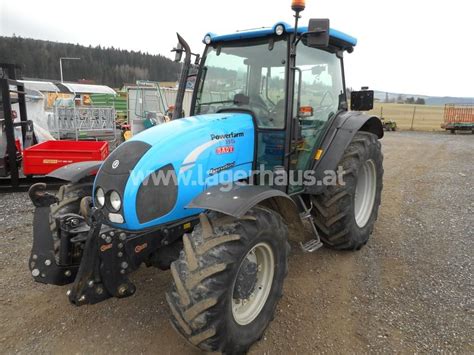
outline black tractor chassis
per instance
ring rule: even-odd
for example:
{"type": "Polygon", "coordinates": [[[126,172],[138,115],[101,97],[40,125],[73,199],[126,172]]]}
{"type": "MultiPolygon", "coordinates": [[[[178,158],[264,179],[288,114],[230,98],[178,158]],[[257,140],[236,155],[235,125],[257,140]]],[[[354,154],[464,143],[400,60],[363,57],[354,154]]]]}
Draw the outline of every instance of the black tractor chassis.
{"type": "Polygon", "coordinates": [[[47,284],[60,285],[73,284],[67,293],[71,303],[77,305],[94,304],[111,297],[123,298],[134,295],[136,288],[127,275],[139,268],[142,263],[164,269],[169,268],[170,263],[178,257],[181,249],[181,238],[184,233],[191,230],[199,221],[195,218],[181,221],[177,224],[170,225],[139,233],[116,229],[104,224],[105,218],[101,210],[92,208],[88,222],[84,217],[72,213],[62,216],[56,220],[58,235],[53,237],[50,225],[50,205],[56,202],[55,197],[43,191],[30,192],[30,196],[36,207],[33,224],[33,244],[29,264],[30,271],[35,281],[47,284]]]}

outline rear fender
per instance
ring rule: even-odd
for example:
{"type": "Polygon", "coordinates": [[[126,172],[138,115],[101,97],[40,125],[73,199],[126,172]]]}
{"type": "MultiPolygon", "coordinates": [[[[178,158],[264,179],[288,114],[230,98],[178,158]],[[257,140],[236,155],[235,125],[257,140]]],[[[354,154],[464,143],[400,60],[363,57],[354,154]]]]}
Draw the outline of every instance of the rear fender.
{"type": "Polygon", "coordinates": [[[290,196],[283,192],[267,186],[262,186],[235,184],[231,187],[221,185],[217,185],[209,188],[192,200],[186,207],[189,208],[196,208],[215,211],[237,218],[241,218],[253,207],[257,205],[262,205],[277,212],[282,216],[290,231],[290,239],[299,241],[304,234],[304,228],[301,219],[299,215],[297,206],[290,196]]]}
{"type": "MultiPolygon", "coordinates": [[[[322,157],[317,161],[315,160],[311,170],[313,170],[316,181],[322,181],[325,176],[325,171],[336,171],[339,163],[343,155],[345,150],[350,143],[357,132],[362,131],[373,133],[380,139],[384,136],[383,126],[379,118],[375,116],[369,116],[359,112],[351,111],[346,111],[337,115],[327,132],[320,147],[323,151],[322,157]]],[[[314,185],[305,187],[305,192],[309,194],[318,194],[324,191],[325,186],[314,185]]]]}

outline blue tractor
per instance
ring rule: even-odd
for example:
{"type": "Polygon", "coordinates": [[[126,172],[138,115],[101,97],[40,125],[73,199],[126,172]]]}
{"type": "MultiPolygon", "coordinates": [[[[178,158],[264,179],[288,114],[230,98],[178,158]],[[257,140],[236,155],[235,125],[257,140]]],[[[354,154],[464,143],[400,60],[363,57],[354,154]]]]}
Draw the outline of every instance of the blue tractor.
{"type": "Polygon", "coordinates": [[[104,161],[73,164],[53,172],[51,176],[68,181],[55,196],[48,193],[44,184],[32,185],[29,194],[35,206],[33,246],[29,264],[34,279],[39,282],[59,285],[72,284],[67,294],[74,305],[94,304],[108,298],[132,296],[137,289],[127,276],[143,264],[171,271],[173,283],[166,295],[171,311],[173,327],[191,343],[202,350],[244,354],[262,335],[274,315],[288,269],[289,241],[310,253],[323,245],[340,250],[357,250],[367,243],[377,217],[381,197],[383,169],[380,139],[384,134],[379,118],[363,115],[373,104],[373,91],[351,92],[350,109],[344,81],[343,57],[354,50],[357,39],[330,28],[328,19],[311,19],[307,27],[297,26],[305,1],[292,1],[296,20],[294,26],[280,22],[271,27],[222,35],[209,33],[204,36],[205,49],[202,57],[192,53],[186,42],[178,34],[177,61],[185,56],[173,118],[170,122],[148,129],[122,144],[104,161]],[[191,69],[198,69],[190,117],[182,118],[182,102],[191,69]],[[312,229],[312,239],[305,240],[304,223],[312,229]]]}

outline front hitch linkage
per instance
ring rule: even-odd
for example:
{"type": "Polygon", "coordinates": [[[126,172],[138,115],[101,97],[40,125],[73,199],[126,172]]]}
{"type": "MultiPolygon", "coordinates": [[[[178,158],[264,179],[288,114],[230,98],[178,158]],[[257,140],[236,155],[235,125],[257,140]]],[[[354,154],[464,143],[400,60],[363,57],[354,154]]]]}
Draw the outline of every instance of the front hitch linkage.
{"type": "Polygon", "coordinates": [[[111,297],[123,298],[134,294],[136,289],[126,276],[133,268],[128,260],[129,256],[125,246],[127,235],[123,232],[118,232],[103,224],[104,219],[103,210],[92,208],[89,227],[82,216],[71,214],[62,215],[56,222],[59,232],[59,257],[56,256],[55,242],[50,227],[50,219],[51,205],[58,203],[58,199],[46,191],[46,184],[40,183],[31,186],[29,193],[30,198],[36,208],[33,222],[34,236],[31,256],[29,262],[30,269],[35,281],[48,284],[63,285],[72,283],[72,288],[67,292],[70,302],[76,305],[91,304],[97,303],[111,297]],[[85,237],[85,244],[79,264],[74,263],[72,252],[69,247],[75,238],[71,238],[71,233],[76,234],[80,231],[85,237]]]}
{"type": "Polygon", "coordinates": [[[124,249],[126,233],[117,233],[112,230],[101,230],[104,217],[103,212],[99,209],[94,208],[91,217],[91,228],[88,234],[80,266],[76,277],[71,289],[67,292],[70,302],[76,305],[93,304],[100,302],[111,297],[116,297],[121,298],[134,295],[136,288],[128,279],[129,266],[124,249]]]}

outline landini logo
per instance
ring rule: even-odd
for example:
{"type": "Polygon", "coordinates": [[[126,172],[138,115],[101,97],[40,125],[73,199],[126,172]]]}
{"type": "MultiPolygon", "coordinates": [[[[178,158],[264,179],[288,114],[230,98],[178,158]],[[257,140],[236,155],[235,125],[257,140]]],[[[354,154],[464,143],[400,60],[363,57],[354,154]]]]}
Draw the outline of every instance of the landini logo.
{"type": "Polygon", "coordinates": [[[115,169],[119,166],[120,162],[119,160],[114,160],[116,161],[113,161],[112,165],[112,169],[115,169]]]}

